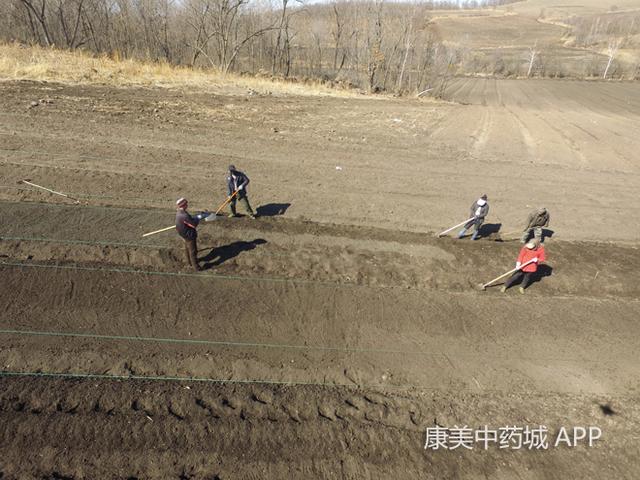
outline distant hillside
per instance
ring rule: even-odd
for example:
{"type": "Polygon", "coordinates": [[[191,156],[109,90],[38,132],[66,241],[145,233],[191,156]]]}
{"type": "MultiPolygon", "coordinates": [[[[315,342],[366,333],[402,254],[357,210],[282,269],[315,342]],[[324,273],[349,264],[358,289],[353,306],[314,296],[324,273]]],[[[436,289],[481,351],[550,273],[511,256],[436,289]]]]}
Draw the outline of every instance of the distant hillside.
{"type": "Polygon", "coordinates": [[[195,0],[172,2],[162,0],[103,2],[8,0],[0,3],[0,40],[75,50],[79,49],[106,55],[114,59],[132,59],[214,70],[222,74],[234,73],[353,86],[372,92],[384,91],[402,94],[427,91],[437,97],[451,77],[471,75],[506,77],[552,77],[634,79],[638,76],[640,21],[637,14],[640,1],[587,0],[583,2],[567,0],[558,5],[549,0],[490,0],[485,2],[457,1],[406,3],[387,1],[336,0],[307,4],[285,0],[268,5],[252,0],[195,0]]]}

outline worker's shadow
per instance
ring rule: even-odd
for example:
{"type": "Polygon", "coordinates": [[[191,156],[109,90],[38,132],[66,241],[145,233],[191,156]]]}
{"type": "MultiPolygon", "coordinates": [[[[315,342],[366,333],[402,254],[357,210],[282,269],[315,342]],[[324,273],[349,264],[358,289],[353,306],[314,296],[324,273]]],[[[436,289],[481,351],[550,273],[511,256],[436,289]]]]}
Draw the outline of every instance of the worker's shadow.
{"type": "MultiPolygon", "coordinates": [[[[541,239],[541,243],[544,243],[545,239],[549,238],[553,238],[554,232],[555,231],[545,228],[542,229],[541,239]]],[[[530,239],[534,238],[534,233],[530,232],[527,238],[527,240],[532,240],[530,239]]]]}
{"type": "Polygon", "coordinates": [[[238,241],[222,246],[212,248],[206,256],[199,258],[199,261],[204,262],[202,269],[209,269],[218,266],[231,259],[234,258],[243,252],[255,249],[259,245],[267,244],[267,241],[263,239],[256,239],[252,241],[238,241]]]}
{"type": "Polygon", "coordinates": [[[480,226],[479,233],[479,237],[490,237],[496,234],[500,231],[502,224],[500,223],[486,223],[480,226]]]}
{"type": "Polygon", "coordinates": [[[290,203],[270,203],[268,204],[259,206],[256,210],[256,214],[262,217],[269,216],[273,216],[284,215],[286,211],[290,206],[290,203]]]}
{"type": "Polygon", "coordinates": [[[544,264],[538,264],[538,268],[536,272],[534,272],[531,278],[531,285],[539,282],[545,277],[552,276],[553,269],[550,265],[542,263],[544,264]]]}
{"type": "Polygon", "coordinates": [[[541,240],[543,243],[545,239],[548,238],[552,238],[554,233],[554,231],[543,227],[542,232],[541,240]]]}

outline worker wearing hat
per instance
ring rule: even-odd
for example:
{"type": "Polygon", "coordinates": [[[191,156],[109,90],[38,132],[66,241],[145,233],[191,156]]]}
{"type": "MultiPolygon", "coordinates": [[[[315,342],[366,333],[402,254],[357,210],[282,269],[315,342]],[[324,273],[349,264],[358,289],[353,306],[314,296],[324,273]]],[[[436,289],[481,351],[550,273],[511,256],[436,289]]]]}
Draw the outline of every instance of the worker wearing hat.
{"type": "Polygon", "coordinates": [[[236,217],[236,202],[238,199],[243,206],[250,218],[255,219],[256,217],[252,209],[247,196],[247,187],[249,183],[249,179],[246,174],[240,171],[233,164],[228,167],[229,173],[228,171],[227,181],[228,195],[231,199],[229,202],[230,212],[229,217],[236,217]]]}
{"type": "Polygon", "coordinates": [[[509,288],[520,281],[519,292],[525,294],[525,289],[532,283],[533,276],[538,269],[538,265],[546,260],[544,245],[543,247],[539,241],[534,239],[529,241],[522,248],[518,256],[516,264],[517,271],[509,278],[501,289],[503,293],[509,288]]]}
{"type": "Polygon", "coordinates": [[[470,220],[463,227],[458,234],[459,239],[463,238],[467,230],[473,226],[474,228],[474,232],[471,238],[473,240],[478,240],[479,232],[481,226],[484,222],[485,218],[489,211],[488,198],[486,194],[483,194],[480,198],[471,205],[470,212],[470,220]]]}
{"type": "Polygon", "coordinates": [[[200,215],[191,216],[187,211],[188,205],[188,200],[185,198],[181,198],[176,201],[177,212],[176,215],[176,229],[179,234],[184,239],[187,258],[190,265],[196,271],[202,270],[198,263],[197,254],[197,231],[196,229],[200,220],[200,215]]]}
{"type": "Polygon", "coordinates": [[[526,225],[521,239],[521,243],[526,243],[531,236],[533,230],[534,237],[539,243],[542,242],[543,227],[549,227],[550,216],[549,213],[545,207],[541,207],[530,212],[528,216],[526,225]]]}

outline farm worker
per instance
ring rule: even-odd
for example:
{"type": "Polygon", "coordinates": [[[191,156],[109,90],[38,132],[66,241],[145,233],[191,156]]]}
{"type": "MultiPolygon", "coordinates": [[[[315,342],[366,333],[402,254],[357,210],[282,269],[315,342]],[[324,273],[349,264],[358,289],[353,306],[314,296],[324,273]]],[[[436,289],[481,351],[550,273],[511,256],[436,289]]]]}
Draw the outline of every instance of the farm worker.
{"type": "Polygon", "coordinates": [[[249,183],[249,179],[244,173],[240,171],[233,165],[229,165],[228,169],[229,171],[227,178],[228,196],[231,197],[235,191],[237,193],[230,201],[229,205],[231,213],[230,212],[229,217],[236,217],[236,201],[239,200],[250,217],[250,218],[255,219],[255,215],[248,200],[247,193],[247,186],[249,183]]]}
{"type": "Polygon", "coordinates": [[[517,259],[516,266],[519,270],[512,275],[501,289],[503,293],[509,288],[520,281],[519,292],[525,294],[525,289],[530,285],[533,276],[538,268],[538,264],[545,261],[545,250],[538,240],[531,240],[522,247],[517,259]],[[533,263],[527,263],[531,261],[533,263]]]}
{"type": "Polygon", "coordinates": [[[531,235],[531,231],[533,230],[535,239],[539,242],[542,242],[543,227],[548,227],[550,218],[549,213],[546,208],[542,207],[538,209],[531,211],[528,216],[526,225],[521,239],[521,243],[526,243],[529,239],[531,235]]]}
{"type": "Polygon", "coordinates": [[[484,223],[484,220],[489,211],[488,198],[486,194],[483,194],[480,198],[471,205],[470,214],[471,220],[465,224],[458,234],[458,238],[461,239],[469,228],[474,227],[474,232],[472,236],[472,240],[478,240],[480,226],[484,223]]]}
{"type": "Polygon", "coordinates": [[[179,198],[176,203],[177,208],[176,219],[176,229],[178,233],[184,240],[186,249],[187,259],[191,267],[193,267],[195,271],[200,271],[201,269],[198,263],[197,254],[197,231],[196,229],[201,218],[200,215],[191,216],[187,211],[188,205],[188,200],[185,198],[179,198]]]}

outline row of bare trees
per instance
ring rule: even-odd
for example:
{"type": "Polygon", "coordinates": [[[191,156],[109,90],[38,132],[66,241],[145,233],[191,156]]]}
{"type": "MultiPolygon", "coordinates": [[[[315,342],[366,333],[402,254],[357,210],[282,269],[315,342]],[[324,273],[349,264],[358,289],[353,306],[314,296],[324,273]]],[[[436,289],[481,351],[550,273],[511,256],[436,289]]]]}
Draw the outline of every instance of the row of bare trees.
{"type": "Polygon", "coordinates": [[[330,0],[305,4],[303,0],[1,0],[0,5],[0,37],[4,40],[74,49],[79,48],[120,58],[134,58],[207,68],[215,68],[224,73],[231,71],[287,77],[309,78],[355,85],[372,91],[419,92],[429,89],[442,93],[449,78],[458,73],[521,74],[532,75],[542,56],[534,45],[529,55],[516,60],[516,64],[505,70],[506,60],[485,55],[481,58],[463,47],[442,40],[430,19],[436,6],[457,7],[487,6],[508,3],[513,0],[500,0],[403,3],[380,0],[330,0]]]}

